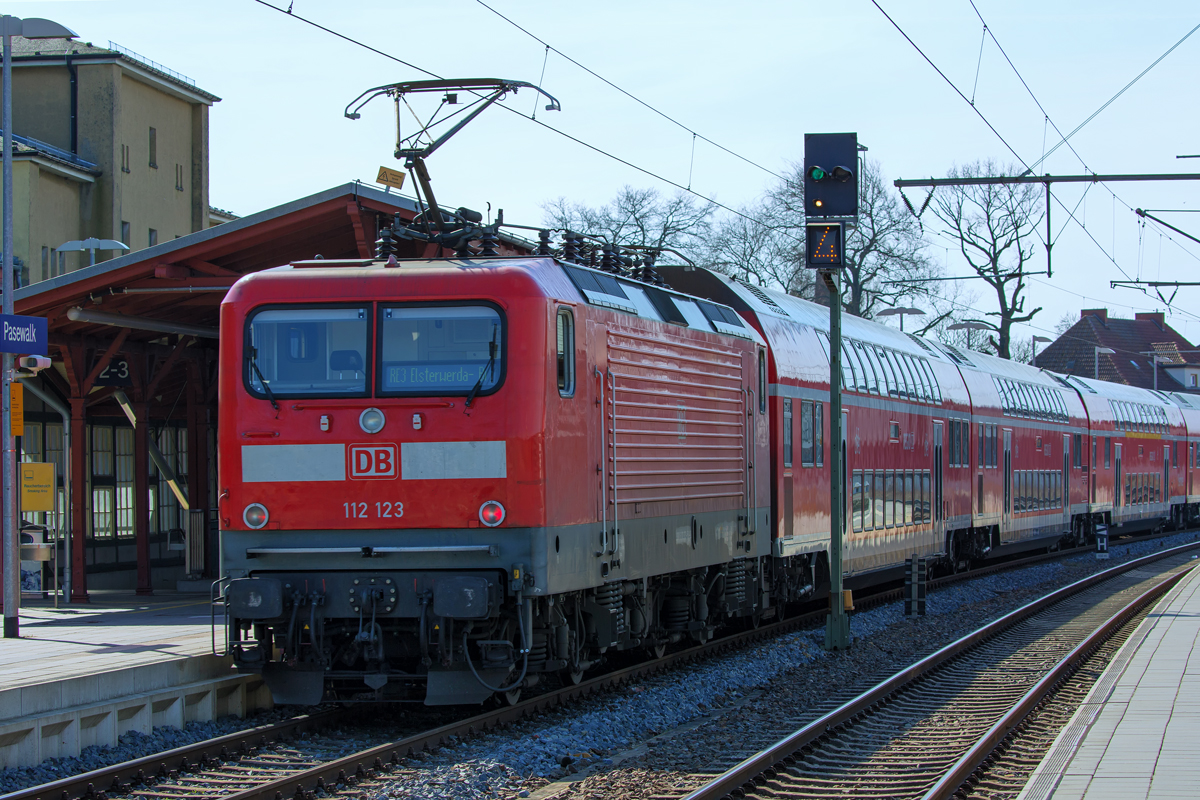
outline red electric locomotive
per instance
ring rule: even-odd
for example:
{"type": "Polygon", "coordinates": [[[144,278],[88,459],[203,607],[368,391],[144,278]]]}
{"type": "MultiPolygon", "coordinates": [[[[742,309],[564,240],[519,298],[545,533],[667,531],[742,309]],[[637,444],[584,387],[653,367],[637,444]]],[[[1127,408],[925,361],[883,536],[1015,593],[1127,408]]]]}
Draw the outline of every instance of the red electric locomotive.
{"type": "Polygon", "coordinates": [[[760,558],[770,554],[768,477],[753,466],[768,463],[763,341],[731,309],[652,284],[545,258],[390,260],[386,262],[307,261],[239,280],[223,302],[220,445],[222,554],[233,656],[240,668],[262,672],[278,702],[317,702],[324,697],[417,700],[430,704],[477,702],[497,691],[512,697],[549,672],[575,680],[610,647],[656,651],[683,637],[703,641],[724,621],[763,612],[760,558]]]}

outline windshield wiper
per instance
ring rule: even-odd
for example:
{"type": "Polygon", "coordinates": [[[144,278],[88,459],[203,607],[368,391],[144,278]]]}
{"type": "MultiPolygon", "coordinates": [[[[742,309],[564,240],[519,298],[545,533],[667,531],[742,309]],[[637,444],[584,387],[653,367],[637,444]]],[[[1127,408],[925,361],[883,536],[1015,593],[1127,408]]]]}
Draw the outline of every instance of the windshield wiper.
{"type": "Polygon", "coordinates": [[[497,350],[497,345],[496,338],[498,330],[498,326],[494,325],[492,339],[489,345],[489,359],[486,365],[482,371],[477,381],[467,396],[465,403],[465,408],[470,408],[472,402],[482,386],[485,375],[490,374],[494,366],[497,350]]]}
{"type": "Polygon", "coordinates": [[[267,382],[258,366],[256,361],[257,351],[256,347],[250,346],[249,364],[251,368],[258,377],[264,392],[276,412],[279,412],[279,406],[267,382]]]}

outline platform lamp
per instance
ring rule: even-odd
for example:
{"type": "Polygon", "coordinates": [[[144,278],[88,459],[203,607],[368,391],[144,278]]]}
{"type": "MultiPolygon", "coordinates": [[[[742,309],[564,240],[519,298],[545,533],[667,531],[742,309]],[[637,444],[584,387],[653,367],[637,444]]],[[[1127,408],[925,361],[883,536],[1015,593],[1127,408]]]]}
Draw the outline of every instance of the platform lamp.
{"type": "MultiPolygon", "coordinates": [[[[13,315],[13,228],[12,115],[12,36],[21,36],[28,39],[69,39],[77,37],[70,29],[49,20],[37,18],[23,19],[5,14],[0,20],[0,33],[3,37],[3,106],[1,123],[3,128],[3,256],[2,270],[3,314],[13,315]]],[[[11,414],[11,385],[13,377],[12,353],[3,353],[0,365],[0,399],[2,403],[3,496],[4,608],[4,638],[18,638],[20,593],[19,542],[16,523],[15,456],[11,414]]]]}
{"type": "Polygon", "coordinates": [[[57,248],[57,252],[70,251],[82,251],[87,250],[89,254],[89,266],[94,266],[96,262],[95,257],[96,250],[130,250],[129,246],[122,242],[112,239],[100,239],[92,237],[81,240],[73,240],[65,242],[57,248]]]}
{"type": "Polygon", "coordinates": [[[1096,346],[1094,346],[1094,379],[1099,380],[1098,374],[1099,360],[1099,354],[1115,354],[1115,350],[1111,348],[1096,346]]]}
{"type": "Polygon", "coordinates": [[[923,310],[911,307],[895,307],[880,311],[875,315],[876,317],[895,316],[900,316],[900,332],[904,331],[903,319],[905,315],[922,316],[926,314],[923,310]]]}
{"type": "Polygon", "coordinates": [[[1040,343],[1049,343],[1053,341],[1050,338],[1036,335],[1032,337],[1032,347],[1033,349],[1032,364],[1036,369],[1037,363],[1036,364],[1037,355],[1037,345],[1040,343]]]}
{"type": "Polygon", "coordinates": [[[977,330],[993,330],[993,327],[984,323],[969,321],[968,322],[958,323],[948,326],[948,330],[963,330],[967,331],[967,349],[971,351],[971,332],[977,330]]]}

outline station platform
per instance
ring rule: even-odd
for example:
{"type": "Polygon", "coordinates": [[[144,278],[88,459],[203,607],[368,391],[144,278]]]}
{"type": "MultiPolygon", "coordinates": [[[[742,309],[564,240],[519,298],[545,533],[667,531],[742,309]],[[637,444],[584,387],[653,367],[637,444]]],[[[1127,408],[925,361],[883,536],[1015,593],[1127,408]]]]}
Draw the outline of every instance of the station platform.
{"type": "Polygon", "coordinates": [[[1200,796],[1200,668],[1200,567],[1192,569],[1156,606],[1127,640],[1066,727],[1061,732],[1017,799],[1022,800],[1171,800],[1200,796]]]}
{"type": "Polygon", "coordinates": [[[270,695],[259,677],[235,673],[230,658],[213,655],[208,596],[165,592],[143,598],[128,592],[94,591],[89,604],[54,606],[53,600],[22,601],[19,639],[0,639],[0,767],[32,765],[50,757],[75,755],[91,744],[113,744],[121,734],[131,730],[148,732],[154,727],[210,719],[271,706],[270,695]]]}

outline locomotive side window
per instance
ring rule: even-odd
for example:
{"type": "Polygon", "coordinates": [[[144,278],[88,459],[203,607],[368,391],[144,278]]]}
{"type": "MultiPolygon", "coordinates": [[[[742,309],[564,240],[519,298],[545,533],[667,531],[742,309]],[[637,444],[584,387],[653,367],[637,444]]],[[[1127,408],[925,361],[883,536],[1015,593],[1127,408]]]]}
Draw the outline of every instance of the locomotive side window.
{"type": "Polygon", "coordinates": [[[573,317],[572,312],[566,308],[560,308],[556,316],[556,361],[557,385],[561,396],[568,397],[574,395],[575,383],[575,347],[573,317]]]}
{"type": "Polygon", "coordinates": [[[767,371],[765,351],[759,348],[758,353],[758,380],[759,402],[759,414],[765,414],[767,406],[767,371]]]}
{"type": "Polygon", "coordinates": [[[473,398],[493,393],[502,382],[505,370],[504,349],[504,325],[499,311],[489,304],[448,306],[433,305],[386,307],[382,309],[379,336],[380,395],[467,395],[473,398]]]}
{"type": "Polygon", "coordinates": [[[245,380],[249,391],[256,396],[307,397],[334,396],[365,396],[368,391],[367,359],[369,312],[367,307],[278,307],[259,311],[251,316],[248,322],[245,362],[245,380]]]}

